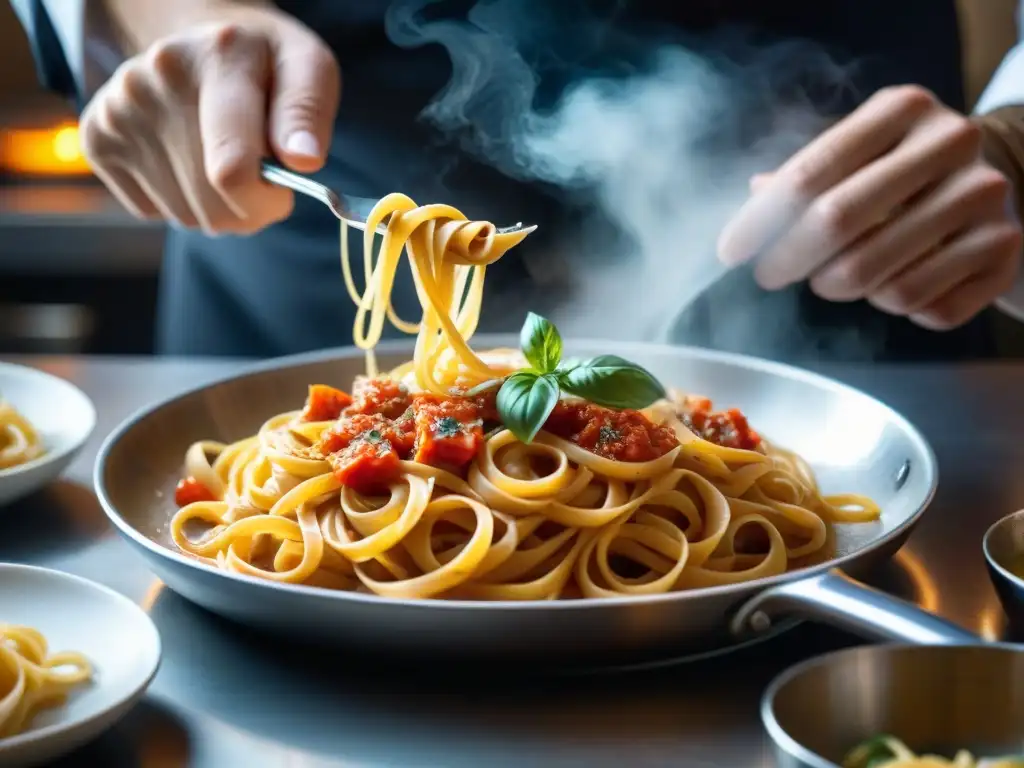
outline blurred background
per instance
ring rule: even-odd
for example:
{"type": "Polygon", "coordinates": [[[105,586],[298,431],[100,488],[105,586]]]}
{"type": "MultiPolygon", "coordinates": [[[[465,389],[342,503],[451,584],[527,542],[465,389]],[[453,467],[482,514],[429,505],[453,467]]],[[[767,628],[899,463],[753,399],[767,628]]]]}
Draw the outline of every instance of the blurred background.
{"type": "Polygon", "coordinates": [[[0,354],[18,352],[123,354],[152,352],[156,286],[164,235],[162,226],[136,221],[125,212],[90,173],[79,151],[75,106],[41,90],[23,30],[8,2],[0,2],[0,354]]]}
{"type": "MultiPolygon", "coordinates": [[[[164,236],[163,226],[132,220],[92,176],[79,152],[74,106],[40,90],[24,33],[8,3],[0,1],[0,353],[152,354],[156,289],[164,236]]],[[[960,0],[968,95],[975,99],[1016,37],[1015,0],[960,0]]]]}

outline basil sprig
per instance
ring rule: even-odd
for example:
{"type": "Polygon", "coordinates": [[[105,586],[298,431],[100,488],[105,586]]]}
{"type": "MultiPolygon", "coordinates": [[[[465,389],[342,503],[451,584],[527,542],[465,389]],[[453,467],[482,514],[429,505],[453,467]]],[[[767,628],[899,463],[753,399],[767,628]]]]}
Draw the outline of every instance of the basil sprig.
{"type": "Polygon", "coordinates": [[[887,735],[879,735],[865,741],[847,755],[843,762],[843,768],[875,768],[894,759],[895,755],[888,742],[891,737],[887,735]]]}
{"type": "Polygon", "coordinates": [[[601,355],[587,360],[569,359],[562,361],[563,342],[557,328],[548,320],[532,312],[527,317],[520,335],[521,349],[530,367],[508,377],[502,384],[497,396],[497,411],[503,423],[521,442],[530,443],[542,427],[559,400],[560,392],[577,396],[597,405],[618,409],[641,409],[666,396],[664,388],[652,374],[640,366],[615,355],[601,355]]]}

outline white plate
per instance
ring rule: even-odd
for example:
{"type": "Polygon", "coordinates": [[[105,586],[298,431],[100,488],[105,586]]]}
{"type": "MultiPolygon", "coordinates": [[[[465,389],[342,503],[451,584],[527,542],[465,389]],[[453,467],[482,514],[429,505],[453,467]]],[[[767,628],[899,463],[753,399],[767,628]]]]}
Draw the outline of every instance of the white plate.
{"type": "Polygon", "coordinates": [[[72,692],[66,705],[42,711],[32,722],[29,730],[10,738],[0,738],[0,766],[23,766],[48,762],[92,740],[120,719],[143,694],[157,671],[161,653],[160,639],[155,625],[141,608],[125,597],[99,584],[58,571],[25,565],[0,564],[0,623],[29,625],[44,634],[51,653],[67,650],[77,651],[85,655],[95,668],[93,680],[72,692]]]}
{"type": "Polygon", "coordinates": [[[46,449],[45,454],[32,461],[15,467],[0,470],[0,507],[43,487],[58,477],[67,467],[85,444],[96,424],[96,412],[89,398],[76,387],[63,379],[29,367],[0,362],[0,396],[12,404],[38,431],[46,449]]]}

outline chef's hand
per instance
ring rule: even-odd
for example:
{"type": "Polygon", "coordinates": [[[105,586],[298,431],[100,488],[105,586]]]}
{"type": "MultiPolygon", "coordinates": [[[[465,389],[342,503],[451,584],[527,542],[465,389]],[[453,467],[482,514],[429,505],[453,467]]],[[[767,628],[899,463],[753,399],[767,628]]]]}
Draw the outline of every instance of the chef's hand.
{"type": "Polygon", "coordinates": [[[837,123],[771,174],[752,179],[752,197],[721,234],[718,254],[726,264],[737,264],[756,257],[755,276],[761,286],[772,291],[806,279],[817,296],[841,303],[865,298],[883,312],[909,317],[914,323],[933,330],[951,329],[968,321],[1012,286],[1021,262],[1022,231],[1011,210],[1009,180],[982,159],[980,130],[968,119],[942,105],[931,93],[913,85],[881,90],[847,118],[837,123]]]}
{"type": "Polygon", "coordinates": [[[293,193],[260,180],[260,159],[272,153],[292,170],[313,172],[323,165],[339,100],[341,75],[333,55],[317,35],[293,18],[271,7],[242,7],[225,20],[203,21],[157,41],[124,63],[88,104],[81,122],[82,147],[95,173],[130,212],[141,218],[161,218],[184,227],[199,227],[209,233],[249,234],[288,216],[293,206],[293,193]]]}

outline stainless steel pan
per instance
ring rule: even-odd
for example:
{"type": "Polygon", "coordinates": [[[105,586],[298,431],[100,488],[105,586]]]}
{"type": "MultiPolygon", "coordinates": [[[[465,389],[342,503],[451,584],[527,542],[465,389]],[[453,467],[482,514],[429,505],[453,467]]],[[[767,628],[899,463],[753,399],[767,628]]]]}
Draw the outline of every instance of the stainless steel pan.
{"type": "Polygon", "coordinates": [[[881,733],[898,737],[917,753],[928,751],[951,757],[960,749],[970,749],[977,758],[1024,754],[1024,652],[1006,645],[938,646],[881,645],[844,650],[810,660],[783,673],[767,689],[762,704],[762,720],[775,745],[779,768],[838,768],[846,754],[859,743],[881,733]]]}
{"type": "MultiPolygon", "coordinates": [[[[649,367],[668,384],[712,396],[718,404],[741,406],[764,434],[810,458],[825,489],[866,492],[881,502],[884,512],[881,523],[846,527],[840,534],[838,558],[824,565],[755,583],[650,597],[539,603],[406,601],[277,584],[216,571],[174,551],[166,529],[173,510],[172,493],[187,445],[201,437],[229,441],[253,433],[269,415],[298,407],[310,382],[348,384],[363,368],[362,352],[347,349],[270,361],[244,374],[188,392],[130,417],[107,438],[94,471],[98,495],[111,521],[170,588],[203,607],[241,623],[353,648],[371,648],[386,653],[458,654],[462,658],[499,657],[505,660],[600,666],[699,656],[725,651],[785,629],[800,618],[817,618],[870,635],[921,642],[964,642],[972,636],[945,621],[847,579],[838,569],[856,577],[897,552],[931,499],[938,481],[935,457],[923,437],[899,414],[864,394],[826,378],[794,368],[741,356],[680,347],[583,342],[569,345],[568,353],[586,356],[614,351],[649,367]]],[[[380,351],[383,365],[398,363],[411,355],[410,343],[385,344],[380,351]]],[[[515,338],[477,338],[478,347],[515,345],[515,338]]]]}

